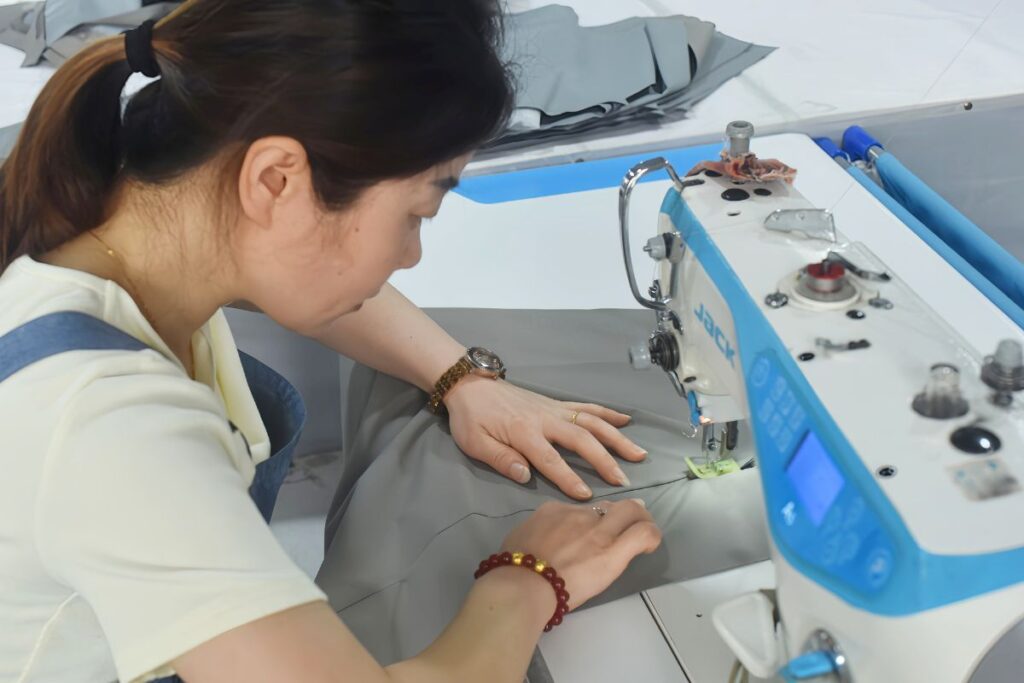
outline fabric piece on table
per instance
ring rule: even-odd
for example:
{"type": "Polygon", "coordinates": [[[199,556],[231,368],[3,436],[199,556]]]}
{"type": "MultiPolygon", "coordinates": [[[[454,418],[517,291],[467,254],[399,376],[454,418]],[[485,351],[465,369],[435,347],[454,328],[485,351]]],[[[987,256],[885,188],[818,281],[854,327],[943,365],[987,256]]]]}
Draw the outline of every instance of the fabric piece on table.
{"type": "Polygon", "coordinates": [[[694,76],[702,65],[717,33],[715,24],[695,17],[683,16],[683,20],[686,24],[689,47],[692,52],[696,66],[694,70],[694,76]]]}
{"type": "Polygon", "coordinates": [[[0,43],[12,47],[25,53],[25,58],[21,66],[30,66],[38,64],[46,47],[44,1],[22,3],[0,7],[0,43]]]}
{"type": "Polygon", "coordinates": [[[94,23],[81,24],[55,40],[51,41],[44,55],[45,60],[51,64],[58,67],[91,42],[119,34],[127,30],[138,26],[150,19],[156,20],[165,16],[175,9],[180,2],[163,2],[149,5],[121,14],[104,18],[94,23]]]}
{"type": "Polygon", "coordinates": [[[0,128],[0,162],[6,159],[15,145],[22,126],[22,124],[16,124],[16,125],[0,128]]]}
{"type": "MultiPolygon", "coordinates": [[[[479,561],[497,550],[504,535],[546,500],[571,502],[540,475],[522,487],[465,456],[453,442],[445,422],[424,410],[426,395],[409,384],[358,366],[350,382],[344,420],[346,466],[327,520],[324,563],[316,579],[345,623],[382,663],[414,655],[433,640],[456,613],[473,580],[471,576],[479,561]]],[[[634,415],[624,432],[651,453],[643,464],[620,463],[633,484],[623,488],[606,485],[578,455],[566,457],[595,493],[594,500],[642,497],[664,531],[664,543],[655,554],[639,558],[596,604],[659,585],[714,573],[769,558],[757,470],[709,481],[688,481],[684,457],[698,455],[697,441],[681,436],[687,410],[661,371],[635,372],[625,359],[628,345],[647,338],[654,316],[644,311],[533,311],[440,309],[427,312],[455,337],[496,350],[510,367],[510,382],[556,398],[599,403],[634,415]]],[[[740,434],[749,456],[750,440],[744,431],[740,434]]]]}
{"type": "Polygon", "coordinates": [[[103,19],[137,10],[143,6],[142,0],[46,0],[45,9],[47,41],[51,44],[77,27],[85,24],[98,23],[103,19]]]}
{"type": "Polygon", "coordinates": [[[656,98],[647,98],[618,107],[603,116],[596,110],[554,117],[541,113],[541,125],[535,129],[511,129],[488,144],[479,156],[484,158],[554,142],[579,142],[615,134],[623,134],[650,128],[684,118],[695,105],[729,81],[773,52],[775,48],[754,45],[714,31],[713,25],[691,19],[691,35],[696,31],[692,26],[696,22],[702,25],[704,33],[696,33],[708,44],[699,58],[696,72],[690,83],[683,89],[664,93],[656,98]]]}
{"type": "Polygon", "coordinates": [[[163,18],[178,6],[180,2],[148,2],[144,0],[47,0],[0,7],[0,43],[13,47],[26,53],[23,66],[35,66],[43,60],[57,67],[80,50],[90,41],[116,34],[139,25],[147,20],[163,18]]]}
{"type": "Polygon", "coordinates": [[[686,90],[656,103],[660,109],[670,109],[678,107],[689,108],[715,91],[725,83],[774,52],[776,48],[756,45],[718,33],[715,38],[696,77],[686,90]]]}
{"type": "MultiPolygon", "coordinates": [[[[642,115],[671,95],[685,91],[697,69],[697,58],[688,47],[685,39],[681,40],[681,22],[675,22],[675,26],[668,25],[668,19],[682,20],[682,17],[667,17],[659,23],[647,19],[647,33],[656,57],[654,82],[637,91],[613,101],[597,103],[584,109],[555,114],[541,110],[541,127],[559,131],[577,130],[588,123],[600,123],[642,115]]],[[[598,82],[604,75],[596,73],[583,77],[598,82]]]]}
{"type": "Polygon", "coordinates": [[[517,69],[522,69],[521,87],[517,94],[517,106],[538,109],[551,116],[580,111],[608,102],[625,102],[628,97],[650,86],[656,79],[656,69],[649,40],[643,22],[631,20],[600,27],[580,28],[576,14],[570,7],[552,5],[533,11],[511,16],[507,20],[506,51],[517,69]],[[591,78],[599,73],[601,78],[591,78]]]}

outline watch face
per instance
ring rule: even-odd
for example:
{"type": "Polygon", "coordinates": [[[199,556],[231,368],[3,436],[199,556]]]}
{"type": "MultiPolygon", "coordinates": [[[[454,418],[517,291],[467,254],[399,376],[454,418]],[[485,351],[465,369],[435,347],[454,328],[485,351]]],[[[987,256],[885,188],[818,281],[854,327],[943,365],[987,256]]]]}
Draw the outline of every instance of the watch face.
{"type": "Polygon", "coordinates": [[[474,347],[467,350],[469,357],[472,363],[478,367],[490,371],[500,371],[503,367],[502,361],[497,355],[486,349],[479,347],[474,347]]]}

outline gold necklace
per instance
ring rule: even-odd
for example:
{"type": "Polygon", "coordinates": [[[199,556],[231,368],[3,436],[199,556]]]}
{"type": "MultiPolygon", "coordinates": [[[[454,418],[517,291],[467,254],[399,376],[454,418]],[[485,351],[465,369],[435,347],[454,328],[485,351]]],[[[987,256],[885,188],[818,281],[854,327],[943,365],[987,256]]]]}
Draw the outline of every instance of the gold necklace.
{"type": "Polygon", "coordinates": [[[102,239],[91,230],[87,233],[94,238],[105,250],[108,255],[116,261],[130,289],[129,294],[137,304],[144,317],[153,325],[153,319],[142,298],[135,283],[129,274],[125,263],[121,257],[102,239]]]}
{"type": "MultiPolygon", "coordinates": [[[[141,312],[150,325],[155,327],[154,319],[146,306],[144,301],[139,293],[138,289],[128,272],[125,262],[106,242],[93,232],[89,230],[88,234],[94,238],[104,249],[108,255],[116,261],[130,289],[128,292],[131,298],[135,301],[141,312]]],[[[195,380],[195,361],[194,350],[190,343],[188,351],[192,354],[191,363],[191,367],[184,365],[184,360],[181,360],[189,377],[195,380]]]]}

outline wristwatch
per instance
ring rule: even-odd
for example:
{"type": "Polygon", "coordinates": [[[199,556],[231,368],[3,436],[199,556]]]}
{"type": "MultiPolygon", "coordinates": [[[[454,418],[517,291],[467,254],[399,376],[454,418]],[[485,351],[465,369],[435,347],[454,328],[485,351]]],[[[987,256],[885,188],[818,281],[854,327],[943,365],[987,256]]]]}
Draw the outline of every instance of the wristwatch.
{"type": "Polygon", "coordinates": [[[466,376],[471,374],[492,379],[504,379],[506,375],[506,369],[500,358],[494,353],[482,347],[472,347],[467,350],[466,355],[461,358],[450,368],[445,372],[437,382],[428,404],[430,411],[436,414],[441,413],[444,408],[443,399],[456,383],[466,376]]]}

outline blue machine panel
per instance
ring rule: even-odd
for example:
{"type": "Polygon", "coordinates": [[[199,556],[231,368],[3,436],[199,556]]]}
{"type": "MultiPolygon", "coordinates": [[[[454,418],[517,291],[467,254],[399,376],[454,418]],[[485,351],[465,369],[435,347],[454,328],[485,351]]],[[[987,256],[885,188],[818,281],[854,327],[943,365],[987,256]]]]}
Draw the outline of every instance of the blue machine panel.
{"type": "Polygon", "coordinates": [[[885,585],[892,573],[895,558],[890,540],[881,527],[878,519],[832,452],[826,427],[816,425],[809,417],[812,412],[770,353],[762,353],[753,364],[748,385],[756,428],[761,434],[760,464],[776,490],[773,499],[780,502],[768,508],[780,540],[804,561],[844,584],[848,590],[861,594],[875,593],[885,585]]]}

